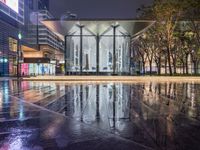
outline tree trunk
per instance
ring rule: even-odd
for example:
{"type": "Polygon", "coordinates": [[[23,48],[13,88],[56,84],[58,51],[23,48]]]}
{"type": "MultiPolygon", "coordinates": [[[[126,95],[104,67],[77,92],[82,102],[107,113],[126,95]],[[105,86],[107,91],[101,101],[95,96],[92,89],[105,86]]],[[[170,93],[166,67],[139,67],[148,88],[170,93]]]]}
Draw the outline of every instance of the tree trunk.
{"type": "Polygon", "coordinates": [[[197,61],[193,61],[194,70],[194,74],[197,75],[197,61]]]}
{"type": "Polygon", "coordinates": [[[185,63],[186,67],[185,65],[186,69],[186,74],[189,74],[188,63],[188,55],[187,53],[185,57],[186,61],[186,65],[185,63]]]}
{"type": "Polygon", "coordinates": [[[176,59],[173,60],[174,73],[175,75],[176,73],[176,59]]]}
{"type": "Polygon", "coordinates": [[[182,69],[184,75],[185,73],[185,65],[186,64],[182,63],[182,69]]]}
{"type": "Polygon", "coordinates": [[[159,62],[158,73],[160,76],[161,72],[161,58],[160,56],[159,60],[158,64],[159,62]]]}
{"type": "Polygon", "coordinates": [[[177,73],[176,64],[174,67],[174,74],[176,74],[177,73]]]}
{"type": "Polygon", "coordinates": [[[157,70],[157,74],[160,75],[161,73],[161,66],[160,62],[157,62],[156,64],[157,70]]]}
{"type": "Polygon", "coordinates": [[[150,75],[152,75],[152,61],[149,61],[150,65],[150,75]]]}
{"type": "Polygon", "coordinates": [[[145,62],[144,61],[142,62],[143,66],[143,74],[147,73],[146,72],[145,67],[145,62]]]}
{"type": "Polygon", "coordinates": [[[172,71],[171,60],[171,56],[170,49],[171,48],[167,47],[167,55],[168,59],[169,71],[171,77],[172,75],[172,71]]]}
{"type": "Polygon", "coordinates": [[[161,73],[161,58],[159,57],[157,62],[156,63],[158,74],[159,76],[161,73]]]}
{"type": "Polygon", "coordinates": [[[157,73],[159,76],[159,63],[157,62],[156,61],[157,73]]]}
{"type": "Polygon", "coordinates": [[[165,76],[167,73],[167,59],[165,59],[165,76]]]}

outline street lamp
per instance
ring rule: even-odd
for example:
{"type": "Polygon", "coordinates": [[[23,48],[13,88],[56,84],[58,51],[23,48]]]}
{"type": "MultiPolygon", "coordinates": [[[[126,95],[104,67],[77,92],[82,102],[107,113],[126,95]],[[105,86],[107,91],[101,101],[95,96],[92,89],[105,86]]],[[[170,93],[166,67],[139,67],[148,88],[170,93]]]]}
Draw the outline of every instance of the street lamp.
{"type": "Polygon", "coordinates": [[[18,39],[21,40],[22,38],[22,34],[20,33],[18,33],[18,39]]]}
{"type": "Polygon", "coordinates": [[[20,31],[18,34],[18,43],[17,56],[17,77],[18,79],[20,74],[20,70],[19,61],[20,57],[21,53],[20,55],[21,51],[21,43],[22,35],[20,31]]]}

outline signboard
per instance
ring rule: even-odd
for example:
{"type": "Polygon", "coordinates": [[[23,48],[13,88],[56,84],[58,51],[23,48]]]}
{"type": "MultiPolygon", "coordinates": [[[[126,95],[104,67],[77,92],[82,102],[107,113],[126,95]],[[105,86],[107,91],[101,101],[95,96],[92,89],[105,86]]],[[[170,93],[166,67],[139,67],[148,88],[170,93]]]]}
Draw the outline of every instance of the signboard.
{"type": "Polygon", "coordinates": [[[0,2],[4,3],[6,5],[16,12],[18,13],[20,11],[18,10],[19,8],[18,9],[19,4],[19,0],[0,0],[0,2]]]}

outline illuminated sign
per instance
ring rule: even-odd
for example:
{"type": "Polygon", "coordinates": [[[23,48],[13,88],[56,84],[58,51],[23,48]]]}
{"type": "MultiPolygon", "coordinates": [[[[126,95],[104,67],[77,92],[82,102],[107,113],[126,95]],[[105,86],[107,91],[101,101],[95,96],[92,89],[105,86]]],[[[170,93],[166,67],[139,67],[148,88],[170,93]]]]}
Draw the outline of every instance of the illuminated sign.
{"type": "Polygon", "coordinates": [[[18,13],[19,12],[18,8],[19,2],[19,0],[0,0],[0,2],[4,3],[6,5],[12,9],[16,12],[18,13]]]}
{"type": "Polygon", "coordinates": [[[52,64],[56,64],[56,60],[50,60],[51,65],[52,64]]]}

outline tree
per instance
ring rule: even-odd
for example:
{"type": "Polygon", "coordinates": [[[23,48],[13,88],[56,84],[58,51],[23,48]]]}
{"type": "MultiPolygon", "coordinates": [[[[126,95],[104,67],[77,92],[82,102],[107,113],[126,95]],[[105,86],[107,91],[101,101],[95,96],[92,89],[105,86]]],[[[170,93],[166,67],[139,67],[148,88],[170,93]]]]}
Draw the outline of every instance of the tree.
{"type": "Polygon", "coordinates": [[[141,48],[143,47],[144,54],[145,54],[149,63],[150,69],[149,74],[150,72],[150,76],[152,73],[152,69],[153,55],[153,44],[155,43],[151,42],[151,38],[147,35],[152,35],[150,34],[144,34],[139,38],[140,42],[140,46],[141,48]]]}
{"type": "Polygon", "coordinates": [[[175,29],[177,23],[181,16],[182,8],[178,0],[155,0],[153,5],[150,7],[144,7],[141,9],[143,13],[140,13],[143,15],[140,17],[144,18],[142,17],[146,18],[149,17],[149,19],[155,19],[156,21],[156,25],[158,29],[158,33],[156,34],[162,34],[160,35],[164,37],[163,39],[165,41],[163,42],[166,49],[167,60],[168,62],[170,75],[174,74],[173,73],[172,70],[172,66],[171,62],[173,55],[172,57],[173,43],[174,43],[173,38],[174,40],[173,36],[175,29]],[[148,12],[148,16],[147,14],[148,12]]]}
{"type": "Polygon", "coordinates": [[[188,10],[185,12],[184,18],[188,20],[186,25],[193,34],[192,44],[193,44],[192,56],[192,60],[194,67],[194,73],[197,74],[198,72],[198,67],[200,59],[200,1],[192,0],[185,0],[185,8],[189,5],[189,9],[185,9],[188,10]]]}
{"type": "Polygon", "coordinates": [[[144,49],[145,49],[145,46],[141,43],[142,42],[138,39],[134,41],[133,46],[134,44],[134,50],[135,54],[134,57],[135,55],[134,60],[135,60],[140,63],[141,61],[142,63],[143,74],[147,73],[146,72],[145,68],[147,57],[147,56],[144,49]]]}
{"type": "MultiPolygon", "coordinates": [[[[194,65],[196,69],[199,63],[199,59],[200,31],[200,21],[197,21],[200,15],[200,1],[194,0],[154,0],[153,6],[144,6],[140,8],[138,12],[141,19],[151,19],[156,20],[154,27],[149,30],[146,34],[152,39],[153,44],[145,44],[150,48],[145,48],[143,49],[153,50],[154,56],[154,60],[157,65],[157,68],[160,68],[161,63],[165,62],[165,66],[169,65],[169,71],[170,75],[176,74],[177,64],[181,62],[183,66],[183,70],[186,69],[186,73],[188,73],[188,57],[191,56],[194,65]],[[183,23],[187,26],[183,28],[178,27],[183,23]],[[177,34],[177,27],[179,31],[180,34],[177,34]],[[152,45],[155,47],[152,49],[152,45]],[[191,37],[191,33],[193,34],[191,37]]],[[[151,57],[148,57],[148,60],[151,61],[151,57]]],[[[195,73],[197,70],[195,69],[195,73]]],[[[167,67],[166,68],[167,71],[167,67]]]]}
{"type": "Polygon", "coordinates": [[[169,68],[169,72],[171,76],[173,74],[171,60],[175,60],[174,61],[173,65],[175,69],[176,67],[176,63],[175,62],[176,58],[176,53],[174,47],[174,43],[175,43],[174,39],[174,35],[175,29],[179,19],[180,19],[182,11],[182,9],[181,5],[179,5],[178,1],[174,0],[170,0],[166,1],[162,0],[157,0],[155,5],[154,8],[155,14],[160,26],[161,29],[162,27],[162,34],[165,38],[165,45],[167,52],[167,57],[169,68]]]}

